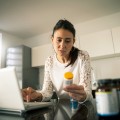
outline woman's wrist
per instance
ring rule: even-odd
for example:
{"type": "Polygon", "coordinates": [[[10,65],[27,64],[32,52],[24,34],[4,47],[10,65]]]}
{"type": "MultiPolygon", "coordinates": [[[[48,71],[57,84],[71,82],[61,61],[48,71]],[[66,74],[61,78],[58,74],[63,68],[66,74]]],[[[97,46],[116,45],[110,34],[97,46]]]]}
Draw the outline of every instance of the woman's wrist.
{"type": "Polygon", "coordinates": [[[87,92],[86,95],[85,94],[84,98],[77,102],[81,103],[80,104],[84,103],[87,99],[87,92]]]}
{"type": "Polygon", "coordinates": [[[37,102],[41,102],[42,100],[42,94],[38,92],[37,91],[37,96],[36,100],[37,102]]]}

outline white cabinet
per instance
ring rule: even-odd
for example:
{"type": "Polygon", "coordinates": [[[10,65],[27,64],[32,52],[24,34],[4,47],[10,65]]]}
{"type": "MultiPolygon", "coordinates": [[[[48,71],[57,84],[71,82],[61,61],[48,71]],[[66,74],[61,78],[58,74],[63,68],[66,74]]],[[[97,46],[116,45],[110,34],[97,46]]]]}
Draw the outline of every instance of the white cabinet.
{"type": "Polygon", "coordinates": [[[103,56],[107,55],[114,54],[113,42],[112,39],[111,30],[106,30],[104,31],[98,32],[85,35],[81,36],[80,37],[80,49],[82,49],[88,51],[88,52],[92,58],[93,57],[103,56]]]}
{"type": "Polygon", "coordinates": [[[43,66],[45,63],[46,58],[54,53],[53,52],[52,44],[46,44],[44,45],[43,45],[32,48],[32,67],[34,67],[43,66]]]}
{"type": "Polygon", "coordinates": [[[115,53],[120,53],[120,27],[117,27],[112,29],[112,33],[114,45],[115,53]]]}

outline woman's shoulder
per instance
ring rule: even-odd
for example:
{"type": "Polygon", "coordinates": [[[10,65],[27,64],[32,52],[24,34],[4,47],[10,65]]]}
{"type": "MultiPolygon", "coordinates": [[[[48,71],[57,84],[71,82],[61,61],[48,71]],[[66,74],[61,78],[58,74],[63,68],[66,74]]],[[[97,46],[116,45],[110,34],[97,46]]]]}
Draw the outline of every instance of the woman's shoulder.
{"type": "Polygon", "coordinates": [[[45,62],[45,65],[50,66],[52,66],[54,59],[54,55],[50,55],[52,56],[48,56],[45,62]]]}
{"type": "Polygon", "coordinates": [[[79,50],[78,56],[83,59],[89,59],[90,57],[88,52],[84,50],[79,50]]]}

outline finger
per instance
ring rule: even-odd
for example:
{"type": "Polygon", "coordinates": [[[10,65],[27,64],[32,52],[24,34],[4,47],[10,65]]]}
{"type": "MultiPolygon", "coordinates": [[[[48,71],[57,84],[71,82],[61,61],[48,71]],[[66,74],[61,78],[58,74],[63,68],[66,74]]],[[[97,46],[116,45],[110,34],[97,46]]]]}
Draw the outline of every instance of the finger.
{"type": "Polygon", "coordinates": [[[28,98],[29,102],[30,100],[31,102],[36,100],[37,98],[37,92],[35,92],[31,93],[31,94],[28,98]]]}
{"type": "Polygon", "coordinates": [[[29,102],[30,102],[31,98],[30,100],[30,95],[27,95],[26,97],[26,101],[29,102]]]}
{"type": "Polygon", "coordinates": [[[78,101],[80,101],[84,99],[84,95],[72,94],[74,93],[69,93],[69,96],[74,99],[78,101]]]}
{"type": "Polygon", "coordinates": [[[27,94],[27,90],[26,89],[22,89],[21,92],[23,94],[27,94]]]}
{"type": "Polygon", "coordinates": [[[26,96],[23,96],[23,100],[26,101],[27,101],[26,98],[26,96]]]}
{"type": "Polygon", "coordinates": [[[31,88],[29,86],[27,89],[27,93],[28,95],[31,94],[31,88]]]}
{"type": "Polygon", "coordinates": [[[85,91],[83,90],[68,90],[70,91],[66,91],[66,92],[79,95],[84,95],[85,93],[85,91]]]}
{"type": "Polygon", "coordinates": [[[83,85],[82,88],[78,86],[78,87],[75,87],[74,89],[70,89],[70,88],[64,88],[64,89],[66,92],[77,93],[80,94],[80,93],[83,93],[84,90],[83,85]],[[79,88],[78,87],[79,87],[79,88]]]}
{"type": "Polygon", "coordinates": [[[30,87],[28,87],[27,90],[26,101],[28,102],[32,101],[32,95],[33,89],[30,87]]]}
{"type": "Polygon", "coordinates": [[[26,89],[31,93],[35,92],[35,90],[33,88],[29,87],[26,89]]]}
{"type": "Polygon", "coordinates": [[[85,88],[81,85],[77,85],[74,84],[67,86],[62,89],[66,90],[83,90],[85,88]]]}

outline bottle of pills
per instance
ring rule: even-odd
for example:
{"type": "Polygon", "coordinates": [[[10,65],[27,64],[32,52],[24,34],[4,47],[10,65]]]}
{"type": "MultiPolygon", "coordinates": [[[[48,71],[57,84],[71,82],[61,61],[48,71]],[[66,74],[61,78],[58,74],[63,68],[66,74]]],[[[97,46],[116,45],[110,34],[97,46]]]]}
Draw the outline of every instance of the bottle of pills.
{"type": "Polygon", "coordinates": [[[66,72],[64,75],[64,87],[65,87],[72,84],[73,82],[73,76],[72,72],[66,72]]]}
{"type": "MultiPolygon", "coordinates": [[[[72,72],[66,72],[64,75],[64,87],[72,84],[73,82],[73,76],[72,72]]],[[[70,107],[73,114],[77,112],[76,111],[78,110],[78,101],[72,98],[70,98],[70,107]]]]}
{"type": "Polygon", "coordinates": [[[116,117],[119,113],[118,105],[117,94],[115,91],[115,90],[112,86],[112,80],[110,79],[100,79],[102,80],[98,80],[98,87],[95,94],[96,96],[96,101],[97,113],[100,119],[101,117],[102,119],[104,118],[105,120],[110,118],[111,119],[116,118],[116,117]]]}

